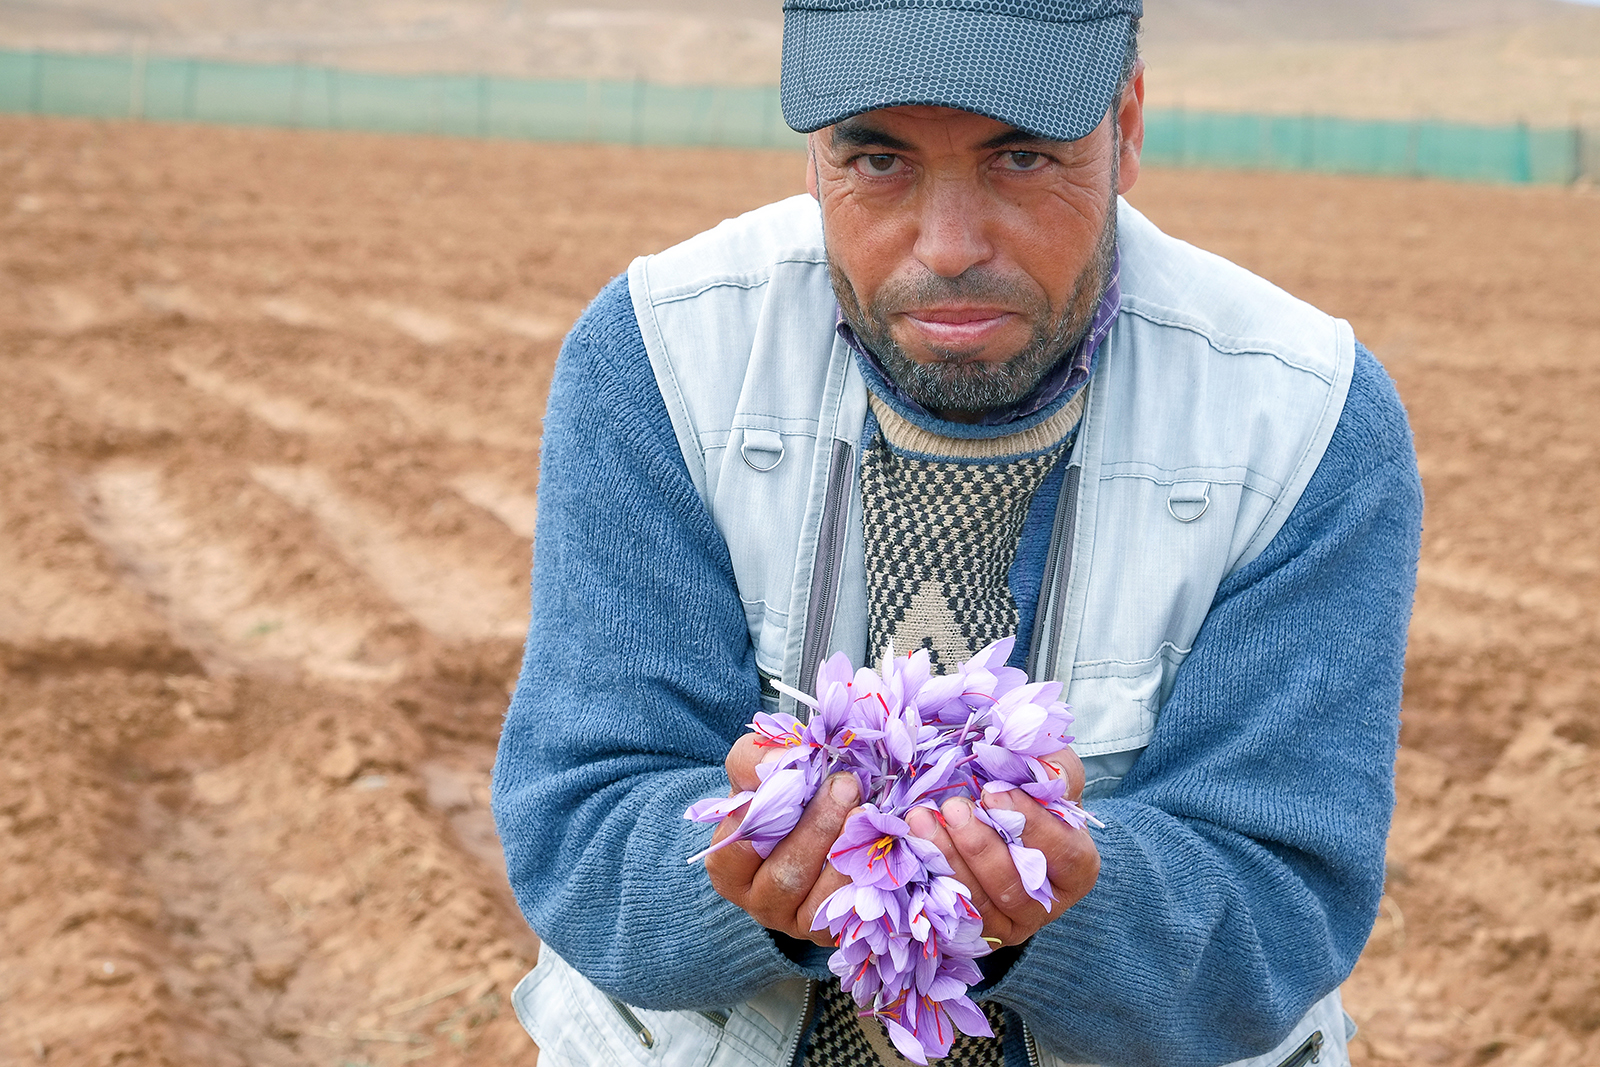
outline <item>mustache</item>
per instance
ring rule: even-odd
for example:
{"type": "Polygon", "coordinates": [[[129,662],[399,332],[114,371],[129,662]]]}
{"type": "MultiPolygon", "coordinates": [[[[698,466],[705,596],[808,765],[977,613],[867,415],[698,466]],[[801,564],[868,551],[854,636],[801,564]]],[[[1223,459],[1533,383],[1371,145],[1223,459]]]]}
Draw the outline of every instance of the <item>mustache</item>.
{"type": "Polygon", "coordinates": [[[1033,310],[1039,302],[1027,284],[989,269],[974,267],[953,278],[926,272],[911,278],[898,279],[887,282],[875,296],[870,310],[884,316],[906,310],[949,302],[993,303],[1024,311],[1033,310]]]}

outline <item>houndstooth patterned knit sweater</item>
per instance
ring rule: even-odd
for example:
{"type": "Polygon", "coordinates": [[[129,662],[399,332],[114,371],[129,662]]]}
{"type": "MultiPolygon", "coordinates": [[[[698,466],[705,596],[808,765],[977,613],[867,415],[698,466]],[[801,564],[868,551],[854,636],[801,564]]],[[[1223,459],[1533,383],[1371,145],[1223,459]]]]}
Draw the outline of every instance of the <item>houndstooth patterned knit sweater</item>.
{"type": "MultiPolygon", "coordinates": [[[[1082,391],[1053,415],[1029,430],[984,440],[943,437],[908,420],[874,394],[860,474],[867,571],[869,654],[875,657],[891,642],[897,653],[927,648],[935,673],[944,673],[993,641],[1017,633],[1020,613],[1008,581],[1024,525],[1037,492],[1068,454],[1086,399],[1082,391]]],[[[895,1051],[879,1020],[860,1016],[852,997],[835,982],[823,982],[816,1022],[804,1062],[810,1067],[876,1067],[911,1063],[895,1051]]],[[[982,1039],[958,1034],[945,1063],[952,1067],[1001,1067],[1006,1020],[997,1004],[981,1003],[996,1036],[982,1039]]]]}

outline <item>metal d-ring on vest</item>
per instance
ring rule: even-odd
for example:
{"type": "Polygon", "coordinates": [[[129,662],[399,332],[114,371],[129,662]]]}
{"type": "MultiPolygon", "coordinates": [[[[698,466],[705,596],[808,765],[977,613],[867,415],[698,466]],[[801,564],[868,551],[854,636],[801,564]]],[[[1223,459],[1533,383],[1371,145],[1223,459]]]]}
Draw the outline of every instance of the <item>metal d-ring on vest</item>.
{"type": "Polygon", "coordinates": [[[775,469],[783,461],[785,449],[781,436],[774,431],[766,430],[750,430],[745,433],[740,448],[740,454],[746,464],[753,470],[759,473],[766,473],[775,469]],[[771,457],[770,462],[763,465],[752,458],[753,454],[762,457],[771,457]]]}
{"type": "Polygon", "coordinates": [[[1175,485],[1167,502],[1167,509],[1172,517],[1183,524],[1192,523],[1200,519],[1209,508],[1209,483],[1200,483],[1197,496],[1192,486],[1175,485]],[[1199,505],[1199,510],[1190,515],[1180,515],[1174,505],[1199,505]]]}

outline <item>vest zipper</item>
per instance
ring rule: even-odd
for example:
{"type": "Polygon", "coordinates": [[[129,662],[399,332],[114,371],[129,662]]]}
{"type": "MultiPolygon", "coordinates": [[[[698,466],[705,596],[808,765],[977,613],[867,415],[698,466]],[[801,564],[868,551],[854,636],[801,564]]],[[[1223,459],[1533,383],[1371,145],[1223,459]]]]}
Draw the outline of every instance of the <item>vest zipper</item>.
{"type": "Polygon", "coordinates": [[[852,446],[845,441],[834,440],[820,528],[817,556],[814,565],[808,605],[808,614],[797,685],[802,692],[810,693],[814,689],[816,675],[830,638],[837,598],[837,589],[846,537],[850,484],[847,477],[852,461],[852,446]]]}
{"type": "Polygon", "coordinates": [[[633,1032],[644,1048],[648,1049],[654,1046],[654,1038],[650,1031],[627,1004],[614,997],[608,996],[608,1000],[618,1014],[633,1032]]]}
{"type": "Polygon", "coordinates": [[[1303,1067],[1307,1064],[1318,1062],[1324,1041],[1323,1033],[1320,1029],[1311,1034],[1300,1047],[1278,1066],[1281,1067],[1303,1067]]]}
{"type": "Polygon", "coordinates": [[[1056,655],[1059,651],[1062,629],[1064,625],[1065,591],[1071,571],[1081,466],[1070,465],[1065,472],[1061,498],[1055,513],[1049,554],[1034,617],[1027,667],[1028,677],[1035,682],[1055,678],[1056,655]],[[1049,662],[1040,664],[1041,650],[1051,650],[1049,662]],[[1044,633],[1046,621],[1050,632],[1044,633]]]}
{"type": "Polygon", "coordinates": [[[1041,1062],[1037,1044],[1035,1038],[1025,1022],[1022,1023],[1024,1041],[1029,1067],[1040,1067],[1041,1062]]]}
{"type": "Polygon", "coordinates": [[[812,1015],[815,1010],[818,984],[817,980],[808,980],[803,1007],[787,1046],[787,1053],[778,1061],[793,1067],[802,1067],[802,1055],[801,1042],[812,1015]]]}

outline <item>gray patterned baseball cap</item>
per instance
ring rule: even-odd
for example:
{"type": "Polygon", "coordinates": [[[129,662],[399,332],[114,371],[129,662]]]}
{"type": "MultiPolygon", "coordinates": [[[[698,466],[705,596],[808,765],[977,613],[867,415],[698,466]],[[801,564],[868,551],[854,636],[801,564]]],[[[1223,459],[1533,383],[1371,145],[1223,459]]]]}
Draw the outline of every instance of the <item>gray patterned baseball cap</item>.
{"type": "Polygon", "coordinates": [[[1095,129],[1105,115],[1122,71],[1131,18],[1142,14],[1142,0],[785,0],[781,97],[785,120],[797,131],[810,132],[865,111],[901,105],[940,105],[978,113],[1050,138],[1074,141],[1095,129]]]}

